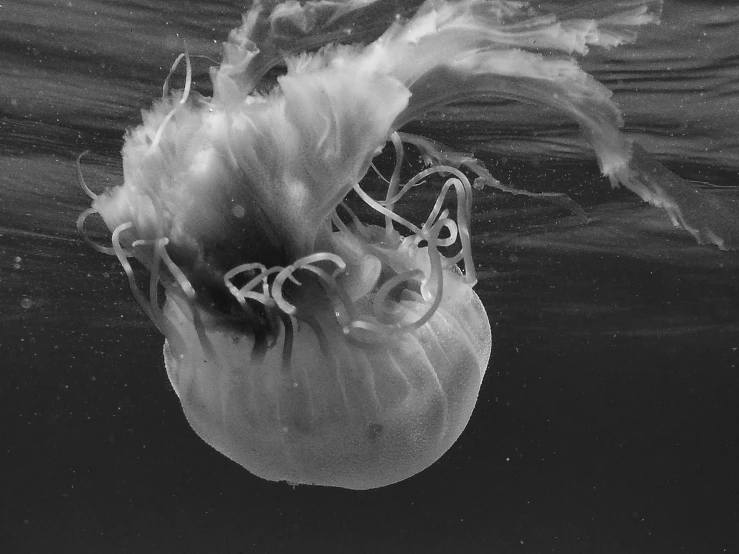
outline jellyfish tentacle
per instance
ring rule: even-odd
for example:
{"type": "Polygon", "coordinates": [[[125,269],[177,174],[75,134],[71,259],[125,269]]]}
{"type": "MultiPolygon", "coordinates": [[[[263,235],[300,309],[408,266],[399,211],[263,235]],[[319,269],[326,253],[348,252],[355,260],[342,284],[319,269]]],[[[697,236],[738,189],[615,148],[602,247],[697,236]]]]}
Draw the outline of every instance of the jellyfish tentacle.
{"type": "MultiPolygon", "coordinates": [[[[461,246],[460,254],[465,267],[463,275],[465,283],[473,286],[476,282],[476,273],[472,253],[470,231],[471,224],[470,220],[472,211],[472,188],[466,176],[457,169],[450,166],[439,166],[456,177],[449,180],[454,187],[457,197],[457,219],[455,224],[457,228],[457,232],[461,246]]],[[[435,236],[438,238],[438,231],[435,236]]]]}
{"type": "Polygon", "coordinates": [[[168,337],[180,347],[183,342],[179,333],[171,322],[167,318],[162,315],[160,310],[154,310],[151,305],[144,296],[136,283],[133,269],[127,258],[134,255],[124,249],[120,242],[120,233],[133,227],[132,222],[126,222],[116,227],[111,236],[111,240],[115,254],[124,270],[126,274],[132,294],[142,310],[163,334],[168,337]]]}
{"type": "MultiPolygon", "coordinates": [[[[436,237],[445,225],[443,221],[436,224],[426,238],[428,245],[426,249],[430,260],[430,275],[423,274],[420,289],[427,309],[419,318],[411,322],[400,322],[389,324],[382,323],[366,317],[353,318],[346,327],[345,333],[355,335],[360,332],[361,340],[370,343],[378,343],[386,340],[394,334],[406,334],[411,333],[426,324],[435,314],[443,298],[444,283],[442,257],[438,250],[436,243],[436,237]]],[[[386,289],[381,288],[382,296],[378,292],[373,300],[373,312],[382,310],[381,304],[375,305],[378,300],[383,301],[392,289],[397,286],[404,280],[410,280],[410,274],[404,274],[386,289]]],[[[390,281],[399,276],[395,275],[390,281]]]]}
{"type": "Polygon", "coordinates": [[[391,182],[380,172],[380,171],[377,167],[374,162],[370,162],[370,167],[379,178],[384,182],[388,184],[391,182]]]}
{"type": "Polygon", "coordinates": [[[438,250],[437,239],[438,235],[444,227],[444,222],[440,221],[435,224],[430,231],[426,240],[428,243],[427,250],[431,264],[431,269],[428,276],[422,282],[421,293],[425,300],[433,298],[433,302],[425,316],[414,323],[413,330],[417,329],[424,324],[431,318],[441,302],[443,295],[444,280],[443,275],[443,268],[441,260],[442,256],[438,250]]]}
{"type": "Polygon", "coordinates": [[[214,346],[207,332],[206,326],[203,320],[203,318],[199,310],[195,310],[192,312],[193,318],[193,324],[200,346],[205,354],[209,359],[216,360],[218,359],[217,354],[217,350],[214,346]]]}
{"type": "MultiPolygon", "coordinates": [[[[165,315],[159,306],[158,289],[159,284],[166,285],[161,280],[161,269],[162,255],[158,250],[165,251],[157,245],[159,241],[138,239],[131,242],[131,248],[136,249],[142,246],[155,246],[152,250],[152,257],[149,263],[149,297],[148,302],[135,283],[134,275],[132,267],[126,260],[125,264],[119,259],[128,277],[130,286],[135,297],[145,313],[154,323],[157,327],[170,341],[180,345],[184,342],[174,323],[165,315]]],[[[126,257],[137,257],[134,252],[125,252],[126,257]]],[[[120,241],[118,236],[115,243],[120,247],[120,241]]]]}
{"type": "Polygon", "coordinates": [[[388,218],[402,225],[415,234],[420,234],[421,230],[415,225],[406,219],[387,208],[367,194],[358,183],[352,188],[360,197],[364,202],[377,211],[388,218]]]}
{"type": "MultiPolygon", "coordinates": [[[[170,82],[172,77],[176,71],[180,63],[183,58],[187,57],[187,64],[189,60],[189,56],[186,51],[180,53],[176,58],[172,65],[168,74],[164,81],[162,88],[162,98],[165,99],[170,96],[170,82]]],[[[189,84],[186,80],[185,86],[189,88],[189,84]]]]}
{"type": "MultiPolygon", "coordinates": [[[[437,237],[437,245],[441,247],[448,247],[455,243],[458,237],[458,228],[456,223],[453,219],[448,217],[448,213],[446,213],[438,220],[444,222],[444,226],[450,234],[447,238],[441,238],[437,237]]],[[[463,257],[461,250],[458,254],[450,258],[444,257],[450,262],[446,264],[448,266],[452,264],[456,265],[463,257]]]]}
{"type": "MultiPolygon", "coordinates": [[[[431,212],[433,214],[439,209],[448,190],[447,184],[454,187],[457,197],[457,218],[456,225],[461,247],[461,257],[455,261],[463,260],[465,265],[464,278],[469,284],[473,284],[477,281],[471,251],[471,240],[469,235],[472,195],[472,188],[466,176],[455,167],[444,165],[438,165],[420,172],[406,183],[393,200],[397,200],[411,188],[418,185],[422,179],[436,173],[448,173],[454,176],[446,182],[431,212]]],[[[416,234],[425,238],[425,231],[414,226],[408,228],[416,234]]],[[[384,209],[375,200],[375,204],[371,206],[378,210],[377,206],[384,209]]]]}
{"type": "Polygon", "coordinates": [[[386,281],[376,292],[372,303],[374,316],[378,321],[382,321],[389,316],[398,316],[390,323],[394,323],[402,317],[403,311],[397,304],[393,306],[389,309],[390,302],[388,302],[388,297],[390,293],[404,282],[412,282],[416,281],[425,274],[419,269],[414,269],[396,275],[386,281]]]}
{"type": "Polygon", "coordinates": [[[145,244],[148,246],[153,246],[152,260],[150,264],[151,266],[149,273],[149,301],[152,311],[161,317],[161,312],[159,308],[158,289],[158,285],[160,281],[162,259],[161,252],[161,248],[158,240],[147,241],[139,240],[132,243],[133,248],[140,244],[145,244]]]}
{"type": "Polygon", "coordinates": [[[129,257],[136,257],[135,251],[141,247],[151,247],[151,259],[147,260],[149,272],[148,289],[149,295],[148,302],[149,308],[154,314],[159,314],[158,293],[158,285],[161,281],[160,279],[161,263],[162,261],[156,240],[137,239],[131,242],[131,247],[134,251],[129,257]]]}
{"type": "Polygon", "coordinates": [[[346,225],[340,218],[335,210],[331,217],[332,224],[336,227],[338,231],[342,236],[347,237],[352,236],[352,233],[346,225]]]}
{"type": "MultiPolygon", "coordinates": [[[[191,87],[192,75],[191,61],[187,50],[184,54],[186,62],[186,83],[179,101],[169,112],[165,117],[160,124],[145,156],[144,157],[151,155],[156,151],[162,136],[167,125],[177,112],[188,100],[191,87]]],[[[183,56],[183,54],[180,54],[172,67],[165,83],[165,87],[168,91],[169,80],[172,74],[176,69],[183,56]]]]}
{"type": "MultiPolygon", "coordinates": [[[[435,217],[442,205],[445,195],[452,184],[455,188],[458,200],[457,213],[458,220],[463,221],[467,227],[471,211],[472,195],[472,188],[466,176],[455,167],[447,165],[437,165],[418,173],[406,183],[397,194],[385,201],[373,201],[372,207],[379,205],[386,208],[399,200],[412,188],[421,184],[422,180],[431,175],[438,173],[449,173],[455,176],[445,183],[429,216],[427,223],[435,217]]],[[[403,223],[409,230],[421,235],[417,227],[411,227],[403,223]]]]}
{"type": "MultiPolygon", "coordinates": [[[[155,259],[162,260],[173,277],[187,297],[190,302],[196,301],[196,294],[194,288],[184,273],[171,258],[166,250],[166,246],[169,242],[168,237],[162,237],[155,242],[155,259]]],[[[152,275],[156,274],[156,278],[151,281],[152,310],[156,312],[162,321],[166,323],[168,328],[168,337],[174,332],[174,325],[168,320],[159,307],[158,296],[159,270],[159,261],[157,267],[157,272],[152,271],[152,275]]],[[[210,351],[215,352],[215,349],[211,348],[210,351]]]]}
{"type": "MultiPolygon", "coordinates": [[[[292,360],[296,331],[292,316],[284,313],[281,316],[284,335],[282,348],[281,371],[279,378],[282,390],[276,403],[278,421],[283,427],[283,433],[286,434],[293,431],[306,432],[312,427],[313,407],[310,401],[310,395],[304,383],[299,383],[292,360]]],[[[285,447],[289,458],[292,445],[286,440],[285,447]]]]}
{"type": "MultiPolygon", "coordinates": [[[[276,266],[269,268],[260,263],[246,263],[235,267],[224,274],[223,281],[228,291],[237,301],[249,327],[254,333],[254,342],[252,356],[264,356],[266,350],[272,347],[274,343],[270,344],[266,342],[265,326],[270,329],[276,329],[275,322],[270,320],[271,309],[276,305],[269,293],[269,286],[268,277],[282,270],[282,266],[276,266]],[[244,274],[250,272],[257,272],[241,289],[235,286],[232,279],[240,274],[244,274]],[[267,324],[259,317],[253,307],[246,300],[254,300],[266,308],[267,324]],[[252,291],[261,283],[262,293],[252,291]]],[[[259,361],[255,358],[255,362],[259,361]]]]}
{"type": "Polygon", "coordinates": [[[444,172],[440,169],[437,169],[443,166],[434,166],[436,167],[429,168],[418,173],[403,185],[403,187],[393,196],[384,201],[378,201],[378,203],[384,206],[395,204],[412,188],[423,184],[423,179],[434,174],[444,172]]]}
{"type": "MultiPolygon", "coordinates": [[[[298,260],[294,263],[282,269],[277,275],[272,286],[272,296],[278,307],[285,313],[289,315],[293,315],[297,312],[297,308],[285,300],[283,294],[282,289],[285,281],[290,279],[297,284],[301,284],[294,278],[293,273],[301,268],[315,274],[323,281],[330,286],[339,290],[341,289],[335,286],[335,279],[338,274],[345,270],[346,264],[338,255],[327,252],[322,252],[306,256],[298,260]],[[334,263],[337,267],[333,274],[329,274],[322,269],[314,265],[314,262],[329,261],[334,263]]],[[[351,301],[347,300],[350,305],[351,301]]]]}
{"type": "MultiPolygon", "coordinates": [[[[402,166],[404,159],[404,150],[402,142],[397,132],[393,132],[390,136],[392,142],[395,150],[395,165],[388,185],[388,189],[386,195],[386,202],[385,206],[390,210],[393,210],[395,203],[389,200],[396,195],[400,179],[400,175],[402,166]]],[[[386,230],[389,231],[392,229],[392,220],[386,216],[385,221],[386,230]]]]}
{"type": "Polygon", "coordinates": [[[84,228],[84,224],[87,218],[92,214],[99,213],[97,209],[93,207],[91,207],[84,210],[78,217],[76,225],[77,225],[77,229],[84,242],[97,251],[104,254],[116,256],[116,252],[114,247],[103,246],[96,243],[90,238],[84,228]]]}
{"type": "Polygon", "coordinates": [[[267,277],[272,274],[277,273],[283,269],[280,265],[267,269],[262,263],[246,263],[238,266],[230,270],[224,274],[223,279],[224,283],[229,291],[234,296],[245,313],[250,314],[255,314],[246,302],[246,298],[255,300],[267,307],[275,304],[269,295],[267,277]],[[258,273],[244,285],[239,289],[233,284],[232,279],[237,275],[243,273],[249,272],[258,270],[258,273]],[[261,281],[263,288],[263,293],[252,292],[253,290],[261,281]]]}
{"type": "MultiPolygon", "coordinates": [[[[440,226],[435,236],[437,249],[438,251],[438,247],[447,247],[455,243],[458,235],[458,229],[455,221],[449,217],[439,218],[436,223],[440,226]],[[440,238],[439,235],[445,228],[449,234],[449,236],[445,238],[440,238]]],[[[463,257],[464,253],[460,250],[455,256],[448,257],[440,253],[444,269],[448,269],[453,267],[459,270],[457,264],[463,257]]]]}
{"type": "Polygon", "coordinates": [[[282,266],[275,266],[265,270],[243,286],[238,292],[246,298],[250,298],[259,301],[268,307],[274,306],[275,304],[274,299],[270,296],[268,278],[270,275],[278,273],[284,269],[282,266]],[[262,286],[262,293],[257,293],[252,291],[253,287],[255,287],[261,282],[262,286]]]}
{"type": "Polygon", "coordinates": [[[223,278],[224,284],[231,293],[239,302],[242,307],[245,303],[245,297],[243,293],[251,290],[251,287],[242,287],[242,289],[237,288],[233,283],[232,279],[237,275],[258,270],[257,278],[261,277],[262,273],[268,269],[263,264],[256,262],[241,264],[224,273],[223,278]]]}
{"type": "Polygon", "coordinates": [[[140,290],[136,283],[133,269],[127,258],[132,255],[125,250],[120,243],[120,233],[133,227],[132,222],[126,222],[115,228],[111,237],[111,242],[115,253],[126,274],[132,294],[139,305],[146,314],[156,325],[157,319],[151,310],[151,306],[140,290]]]}
{"type": "Polygon", "coordinates": [[[165,319],[163,314],[159,306],[158,291],[158,286],[160,281],[162,256],[158,240],[144,241],[146,240],[137,240],[132,243],[132,248],[136,249],[137,246],[154,246],[150,264],[149,275],[149,303],[151,311],[156,316],[157,320],[162,321],[165,319]]]}
{"type": "MultiPolygon", "coordinates": [[[[400,271],[391,277],[374,292],[373,305],[373,318],[369,319],[365,316],[351,319],[347,330],[349,334],[361,333],[362,339],[371,342],[386,339],[391,332],[411,333],[425,324],[437,310],[443,296],[443,272],[456,265],[457,261],[465,261],[464,279],[474,282],[474,268],[471,258],[468,219],[471,208],[471,186],[465,175],[453,167],[439,165],[420,172],[404,184],[400,191],[389,191],[384,201],[373,200],[359,185],[355,185],[355,190],[365,203],[386,217],[386,221],[394,221],[406,227],[414,235],[402,240],[399,246],[413,244],[417,249],[420,241],[425,239],[430,266],[428,275],[422,274],[420,293],[429,308],[413,323],[402,322],[403,314],[387,308],[388,295],[403,282],[417,279],[420,272],[400,271]],[[453,174],[446,181],[424,224],[420,228],[394,212],[390,207],[407,193],[412,187],[417,186],[428,176],[441,173],[453,174]],[[442,209],[445,197],[453,186],[457,196],[457,215],[460,225],[448,217],[448,209],[442,209]],[[442,255],[438,248],[452,245],[459,238],[461,242],[460,253],[450,258],[442,255]],[[449,237],[441,238],[440,234],[446,228],[449,237]]],[[[387,266],[394,267],[393,260],[378,245],[371,242],[364,246],[387,266]]],[[[398,137],[396,143],[403,147],[398,137]]]]}
{"type": "Polygon", "coordinates": [[[167,252],[165,247],[169,242],[169,238],[163,237],[156,241],[156,249],[160,257],[161,257],[170,273],[177,282],[190,301],[194,301],[196,297],[195,291],[192,285],[184,273],[173,261],[167,252]]]}
{"type": "Polygon", "coordinates": [[[89,148],[80,153],[77,157],[75,162],[77,171],[78,182],[83,191],[94,201],[98,196],[87,185],[84,178],[82,171],[81,164],[81,158],[90,152],[89,148]]]}
{"type": "Polygon", "coordinates": [[[281,317],[283,324],[284,337],[283,338],[282,367],[281,367],[283,375],[291,375],[292,371],[291,367],[293,342],[293,327],[291,315],[284,313],[281,317]]]}
{"type": "MultiPolygon", "coordinates": [[[[443,205],[447,192],[453,185],[453,179],[448,179],[444,184],[425,222],[421,229],[428,233],[429,228],[433,225],[437,218],[437,216],[444,219],[447,215],[439,215],[443,205]]],[[[445,214],[448,214],[448,210],[444,209],[445,214]]]]}

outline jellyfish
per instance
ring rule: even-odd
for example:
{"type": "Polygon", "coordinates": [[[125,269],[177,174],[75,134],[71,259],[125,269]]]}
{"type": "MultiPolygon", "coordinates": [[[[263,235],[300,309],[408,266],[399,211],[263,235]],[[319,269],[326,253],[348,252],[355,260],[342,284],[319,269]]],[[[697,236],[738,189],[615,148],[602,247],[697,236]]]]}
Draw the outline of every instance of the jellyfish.
{"type": "Polygon", "coordinates": [[[401,128],[428,112],[455,102],[497,96],[551,107],[576,120],[606,176],[669,211],[674,221],[703,240],[732,245],[736,231],[732,217],[714,227],[703,216],[714,208],[659,169],[620,132],[621,118],[608,90],[580,68],[574,56],[586,54],[590,45],[609,48],[635,39],[634,27],[658,21],[659,1],[619,2],[594,19],[574,12],[569,20],[538,14],[525,3],[496,0],[426,0],[411,16],[392,18],[384,32],[336,32],[346,18],[368,8],[372,1],[255,2],[225,43],[222,63],[211,71],[213,94],[208,98],[192,90],[190,55],[180,55],[166,80],[162,97],[143,113],[143,124],[127,132],[123,149],[123,183],[96,196],[80,179],[93,203],[78,219],[78,228],[94,248],[119,259],[138,304],[165,337],[164,358],[167,373],[192,429],[207,443],[254,474],[268,480],[359,489],[377,488],[403,480],[430,466],[454,444],[471,417],[491,353],[491,332],[485,308],[473,288],[476,280],[472,249],[472,201],[486,186],[525,194],[497,181],[477,158],[401,128]],[[419,221],[403,215],[400,208],[419,186],[438,194],[419,221]],[[112,233],[110,247],[92,242],[83,230],[88,215],[98,213],[112,233]],[[423,156],[427,166],[409,179],[401,178],[409,147],[423,156]],[[393,171],[384,176],[373,161],[384,148],[394,155],[393,171]],[[170,90],[170,78],[184,60],[187,72],[183,90],[170,90]],[[132,258],[149,273],[145,287],[138,284],[132,258]],[[368,174],[385,189],[379,193],[367,184],[368,174]],[[349,194],[360,200],[362,211],[346,201],[349,194]],[[276,81],[270,77],[275,66],[285,68],[276,81]]]}

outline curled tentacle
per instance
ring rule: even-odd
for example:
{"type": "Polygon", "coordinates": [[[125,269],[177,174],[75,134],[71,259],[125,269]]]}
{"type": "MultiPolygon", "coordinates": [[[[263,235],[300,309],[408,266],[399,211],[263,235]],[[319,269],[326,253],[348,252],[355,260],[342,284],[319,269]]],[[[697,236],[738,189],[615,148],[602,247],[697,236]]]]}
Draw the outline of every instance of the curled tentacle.
{"type": "Polygon", "coordinates": [[[285,300],[282,289],[285,281],[289,279],[299,285],[300,283],[294,278],[293,274],[297,271],[301,269],[309,271],[315,274],[326,284],[335,290],[335,279],[346,267],[345,262],[337,255],[326,252],[321,252],[304,257],[289,266],[284,268],[278,273],[272,286],[272,296],[279,308],[285,313],[289,315],[293,315],[297,312],[297,308],[285,300]],[[338,267],[331,275],[330,274],[314,264],[320,261],[331,261],[338,267]]]}
{"type": "Polygon", "coordinates": [[[172,67],[163,87],[164,98],[168,97],[169,87],[169,80],[179,64],[180,60],[184,57],[186,61],[186,84],[179,102],[173,107],[160,124],[152,141],[147,152],[147,155],[157,152],[157,148],[166,127],[169,122],[179,109],[186,103],[190,93],[192,77],[192,69],[189,55],[186,52],[179,55],[172,67]]]}
{"type": "Polygon", "coordinates": [[[84,224],[87,218],[92,214],[98,213],[95,208],[91,207],[83,211],[79,216],[76,223],[77,229],[80,235],[88,245],[97,251],[107,255],[116,255],[116,251],[114,247],[108,247],[100,245],[91,240],[84,228],[84,224]]]}
{"type": "Polygon", "coordinates": [[[425,275],[421,270],[415,269],[396,275],[387,281],[378,289],[372,302],[373,312],[376,319],[381,322],[387,324],[394,324],[398,322],[402,316],[403,311],[395,301],[391,301],[387,298],[396,288],[405,283],[414,283],[419,281],[425,275]]]}
{"type": "Polygon", "coordinates": [[[88,196],[93,200],[94,200],[99,196],[90,190],[85,181],[82,173],[81,162],[82,157],[89,153],[89,150],[86,150],[81,153],[77,157],[75,162],[77,171],[78,181],[79,185],[88,196]]]}

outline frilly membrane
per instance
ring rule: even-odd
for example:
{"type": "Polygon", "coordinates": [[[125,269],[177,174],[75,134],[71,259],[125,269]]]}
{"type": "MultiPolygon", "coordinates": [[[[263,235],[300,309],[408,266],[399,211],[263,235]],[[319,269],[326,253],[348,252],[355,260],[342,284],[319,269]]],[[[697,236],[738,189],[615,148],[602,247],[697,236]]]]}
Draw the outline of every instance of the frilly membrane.
{"type": "Polygon", "coordinates": [[[579,69],[574,60],[541,54],[537,50],[585,53],[589,44],[612,46],[634,37],[623,28],[656,20],[644,5],[599,21],[558,22],[551,16],[536,16],[523,3],[470,0],[458,2],[426,2],[411,20],[396,22],[371,45],[329,46],[315,53],[286,58],[287,74],[278,79],[278,86],[266,95],[254,93],[254,86],[279,59],[276,48],[289,42],[280,32],[286,19],[307,32],[293,40],[303,46],[308,31],[323,28],[366,2],[263,5],[258,3],[245,15],[243,26],[231,33],[220,68],[213,71],[214,93],[210,100],[173,93],[144,113],[144,124],[128,134],[124,148],[124,185],[98,198],[95,206],[111,229],[130,221],[139,239],[167,236],[172,247],[207,265],[210,246],[237,235],[261,237],[252,247],[253,262],[285,263],[312,252],[319,229],[350,188],[363,177],[374,154],[394,130],[428,111],[453,102],[491,93],[553,106],[575,117],[592,142],[605,174],[614,177],[629,161],[629,143],[618,131],[621,120],[608,90],[579,69]]]}
{"type": "MultiPolygon", "coordinates": [[[[492,95],[551,107],[575,120],[595,152],[602,171],[614,185],[624,185],[652,204],[665,208],[676,225],[686,228],[701,242],[712,242],[723,248],[734,248],[739,230],[733,207],[680,180],[637,148],[619,131],[623,120],[609,90],[579,68],[573,54],[585,55],[591,46],[613,47],[635,39],[635,26],[658,22],[661,2],[624,0],[605,7],[591,4],[571,9],[562,22],[552,15],[539,15],[525,3],[494,0],[427,0],[410,19],[396,18],[382,35],[369,44],[346,43],[369,37],[373,31],[357,32],[352,23],[377,3],[358,0],[347,2],[256,2],[226,43],[222,65],[211,72],[215,92],[210,100],[190,92],[190,68],[184,91],[168,93],[143,115],[143,124],[128,133],[123,151],[124,184],[99,196],[93,204],[111,230],[128,223],[129,231],[121,236],[122,248],[167,239],[166,252],[185,278],[215,282],[235,266],[254,263],[283,268],[329,244],[337,206],[366,173],[375,154],[393,136],[416,145],[433,165],[468,169],[477,175],[476,187],[493,186],[513,193],[525,193],[497,182],[479,161],[417,136],[393,134],[406,124],[448,104],[492,95]],[[267,93],[255,90],[268,71],[282,63],[287,71],[267,93]]],[[[544,197],[581,213],[566,197],[543,193],[544,197]]],[[[149,250],[131,250],[151,270],[149,250]]],[[[464,266],[473,283],[474,271],[469,255],[464,266]]],[[[346,285],[372,288],[370,283],[350,282],[346,285]]]]}

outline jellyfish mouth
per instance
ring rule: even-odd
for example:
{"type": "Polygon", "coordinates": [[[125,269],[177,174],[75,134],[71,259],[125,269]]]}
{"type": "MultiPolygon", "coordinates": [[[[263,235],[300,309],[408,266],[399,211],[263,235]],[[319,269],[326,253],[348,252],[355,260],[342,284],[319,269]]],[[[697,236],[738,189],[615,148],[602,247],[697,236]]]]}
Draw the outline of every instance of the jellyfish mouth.
{"type": "MultiPolygon", "coordinates": [[[[357,182],[352,189],[363,204],[384,218],[384,225],[365,224],[346,202],[340,202],[327,219],[316,241],[316,251],[285,265],[268,266],[260,262],[248,261],[219,274],[218,280],[206,279],[191,266],[173,256],[169,237],[147,240],[137,239],[133,222],[121,223],[112,233],[110,247],[92,242],[84,230],[85,221],[96,209],[87,209],[79,216],[78,227],[84,239],[98,251],[117,257],[125,272],[134,297],[145,313],[167,337],[174,327],[163,314],[160,284],[168,295],[176,295],[197,307],[214,324],[239,328],[270,343],[289,320],[309,322],[332,320],[349,339],[364,343],[381,343],[418,329],[431,319],[442,301],[446,284],[452,280],[472,286],[476,281],[470,242],[470,218],[472,202],[472,187],[466,175],[456,167],[438,161],[451,161],[418,137],[393,133],[390,138],[395,150],[395,168],[388,179],[372,166],[387,186],[384,199],[375,199],[357,182]],[[428,186],[440,176],[444,177],[437,197],[422,224],[416,225],[395,211],[396,206],[416,187],[428,186]],[[400,176],[405,157],[404,142],[416,144],[426,154],[432,153],[437,162],[401,184],[400,176]],[[148,288],[139,286],[131,258],[135,258],[148,269],[148,288]],[[456,219],[445,205],[448,196],[453,196],[456,206],[456,219]]],[[[92,198],[96,198],[79,173],[80,185],[92,198]]]]}

